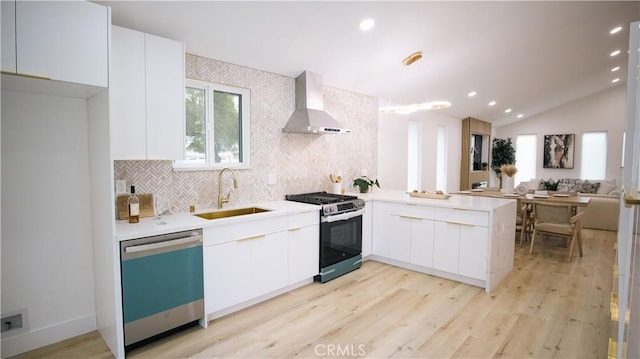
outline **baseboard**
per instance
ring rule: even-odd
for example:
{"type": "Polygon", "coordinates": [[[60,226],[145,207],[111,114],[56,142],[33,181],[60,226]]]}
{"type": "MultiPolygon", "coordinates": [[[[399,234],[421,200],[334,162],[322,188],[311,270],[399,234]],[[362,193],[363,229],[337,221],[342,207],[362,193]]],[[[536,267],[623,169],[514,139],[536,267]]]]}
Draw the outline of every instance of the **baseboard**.
{"type": "Polygon", "coordinates": [[[306,285],[310,284],[314,282],[313,278],[309,278],[289,285],[285,287],[246,301],[221,310],[211,313],[205,315],[207,322],[247,308],[259,303],[275,297],[293,290],[306,285]]]}
{"type": "Polygon", "coordinates": [[[25,333],[3,338],[1,342],[1,357],[5,358],[13,356],[35,349],[67,339],[93,331],[97,329],[96,322],[96,314],[90,314],[46,327],[35,329],[25,333]]]}

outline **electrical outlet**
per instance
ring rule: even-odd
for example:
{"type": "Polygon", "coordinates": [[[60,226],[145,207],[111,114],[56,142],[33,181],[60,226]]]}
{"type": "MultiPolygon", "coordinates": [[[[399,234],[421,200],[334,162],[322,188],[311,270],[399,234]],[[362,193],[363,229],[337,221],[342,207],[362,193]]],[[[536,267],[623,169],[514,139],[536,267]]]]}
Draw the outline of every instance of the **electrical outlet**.
{"type": "Polygon", "coordinates": [[[271,185],[275,185],[277,182],[276,174],[274,173],[269,173],[268,176],[268,184],[271,185]]]}
{"type": "Polygon", "coordinates": [[[16,329],[19,329],[23,327],[23,322],[22,315],[21,313],[1,318],[1,325],[2,323],[1,331],[3,332],[16,329]]]}
{"type": "Polygon", "coordinates": [[[125,194],[127,193],[126,184],[126,180],[116,180],[116,194],[125,194]]]}

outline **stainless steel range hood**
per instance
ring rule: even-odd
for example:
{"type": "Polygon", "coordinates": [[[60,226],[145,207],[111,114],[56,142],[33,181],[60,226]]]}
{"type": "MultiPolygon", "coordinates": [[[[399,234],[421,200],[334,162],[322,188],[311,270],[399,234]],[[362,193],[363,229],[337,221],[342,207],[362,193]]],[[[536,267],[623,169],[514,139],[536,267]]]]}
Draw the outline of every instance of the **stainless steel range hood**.
{"type": "Polygon", "coordinates": [[[323,110],[322,79],[322,75],[306,71],[296,77],[295,86],[295,99],[296,107],[282,131],[284,132],[318,134],[330,134],[351,133],[350,129],[345,128],[336,120],[330,115],[323,110]]]}

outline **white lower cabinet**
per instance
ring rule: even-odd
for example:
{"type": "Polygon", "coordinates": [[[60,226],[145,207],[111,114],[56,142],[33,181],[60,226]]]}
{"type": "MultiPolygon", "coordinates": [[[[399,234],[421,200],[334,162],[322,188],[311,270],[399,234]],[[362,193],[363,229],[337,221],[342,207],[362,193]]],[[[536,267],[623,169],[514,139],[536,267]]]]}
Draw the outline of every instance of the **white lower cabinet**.
{"type": "Polygon", "coordinates": [[[442,208],[400,203],[374,201],[373,212],[373,254],[379,257],[406,263],[474,279],[485,280],[487,276],[487,271],[489,230],[488,226],[489,216],[488,212],[446,208],[442,208]]]}
{"type": "Polygon", "coordinates": [[[238,224],[204,228],[205,260],[204,264],[205,296],[205,310],[207,314],[228,310],[245,302],[253,300],[309,279],[319,273],[319,215],[316,210],[292,215],[245,222],[238,224]]]}
{"type": "Polygon", "coordinates": [[[465,276],[477,279],[484,280],[487,278],[488,249],[488,228],[468,225],[460,225],[460,232],[459,259],[459,274],[465,276]]]}
{"type": "Polygon", "coordinates": [[[433,263],[433,208],[395,203],[374,202],[373,253],[380,256],[409,263],[431,267],[433,263]]]}
{"type": "Polygon", "coordinates": [[[289,270],[288,268],[289,278],[288,283],[291,284],[299,282],[315,276],[319,273],[319,224],[298,228],[289,229],[288,233],[289,241],[289,270]]]}
{"type": "Polygon", "coordinates": [[[472,225],[437,221],[435,225],[434,260],[434,268],[440,270],[476,279],[485,280],[487,272],[487,266],[488,228],[472,225]]]}
{"type": "Polygon", "coordinates": [[[250,298],[249,284],[251,280],[251,271],[249,267],[241,262],[247,260],[246,256],[248,243],[233,241],[229,242],[205,247],[205,312],[210,313],[221,310],[246,300],[250,298]]]}
{"type": "Polygon", "coordinates": [[[488,226],[489,220],[489,213],[469,210],[447,208],[436,211],[434,254],[434,268],[440,270],[484,281],[487,277],[488,248],[489,230],[488,226]]]}
{"type": "Polygon", "coordinates": [[[288,277],[287,259],[288,254],[287,232],[279,232],[266,235],[262,235],[239,239],[228,242],[205,247],[206,273],[205,277],[206,283],[205,309],[209,313],[221,310],[272,291],[287,285],[288,277]]]}
{"type": "Polygon", "coordinates": [[[245,255],[247,263],[238,263],[241,265],[245,265],[251,269],[251,276],[249,285],[250,289],[250,297],[257,297],[288,285],[288,236],[287,232],[278,232],[268,235],[246,239],[250,255],[245,255]]]}
{"type": "Polygon", "coordinates": [[[411,234],[411,254],[410,263],[426,267],[433,267],[434,263],[434,221],[429,219],[416,218],[412,221],[411,234]]]}
{"type": "Polygon", "coordinates": [[[434,250],[434,268],[442,271],[458,274],[459,254],[459,249],[460,243],[459,236],[459,232],[460,225],[446,222],[435,222],[434,250]]]}

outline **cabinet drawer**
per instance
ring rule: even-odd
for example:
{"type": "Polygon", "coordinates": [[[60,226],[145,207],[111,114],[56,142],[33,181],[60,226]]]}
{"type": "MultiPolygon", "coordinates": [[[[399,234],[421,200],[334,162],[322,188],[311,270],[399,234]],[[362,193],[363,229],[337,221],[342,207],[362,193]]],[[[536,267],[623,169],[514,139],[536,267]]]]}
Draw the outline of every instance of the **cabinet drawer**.
{"type": "Polygon", "coordinates": [[[375,206],[375,210],[379,210],[386,215],[390,215],[409,218],[414,219],[434,219],[434,208],[426,206],[409,204],[389,203],[380,203],[375,206]]]}
{"type": "Polygon", "coordinates": [[[439,208],[435,215],[436,221],[451,222],[458,224],[467,225],[473,225],[477,226],[488,227],[489,219],[489,215],[487,212],[483,212],[470,210],[457,209],[445,208],[439,208]]]}
{"type": "Polygon", "coordinates": [[[289,225],[288,229],[302,228],[303,227],[319,224],[320,216],[318,209],[313,211],[311,211],[294,214],[289,216],[289,225]]]}
{"type": "Polygon", "coordinates": [[[207,227],[203,228],[204,234],[204,245],[207,246],[245,239],[247,239],[258,236],[266,235],[277,232],[282,232],[287,230],[288,216],[280,216],[278,217],[272,217],[219,226],[207,227]]]}

